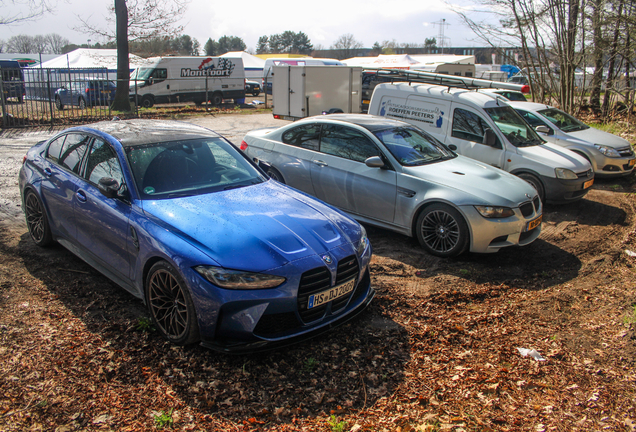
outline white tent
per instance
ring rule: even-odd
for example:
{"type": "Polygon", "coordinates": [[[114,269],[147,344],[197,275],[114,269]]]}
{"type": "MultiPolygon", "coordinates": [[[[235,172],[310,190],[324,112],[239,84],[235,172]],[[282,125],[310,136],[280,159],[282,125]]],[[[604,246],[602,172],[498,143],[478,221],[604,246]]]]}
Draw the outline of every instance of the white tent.
{"type": "MultiPolygon", "coordinates": [[[[32,99],[51,99],[58,88],[68,83],[75,78],[96,78],[113,80],[117,79],[117,49],[77,49],[73,51],[44,62],[36,66],[23,69],[25,84],[26,97],[32,99]]],[[[130,54],[129,59],[131,71],[144,61],[141,57],[130,54]]]]}
{"type": "Polygon", "coordinates": [[[409,69],[418,64],[417,60],[410,56],[405,54],[406,55],[380,55],[376,57],[357,57],[343,60],[341,61],[350,66],[358,66],[372,68],[382,68],[405,69],[409,69]]]}
{"type": "Polygon", "coordinates": [[[244,52],[234,51],[236,52],[227,52],[219,57],[234,58],[241,58],[243,62],[245,73],[246,79],[255,78],[261,79],[265,60],[259,58],[248,53],[244,52]]]}
{"type": "MultiPolygon", "coordinates": [[[[117,49],[77,49],[73,51],[44,62],[40,65],[34,66],[37,68],[63,69],[74,68],[84,68],[107,69],[109,74],[114,73],[116,76],[117,65],[117,49]]],[[[133,54],[129,54],[129,61],[131,71],[139,65],[143,60],[142,58],[133,54]]],[[[108,78],[115,79],[117,76],[108,78]]]]}

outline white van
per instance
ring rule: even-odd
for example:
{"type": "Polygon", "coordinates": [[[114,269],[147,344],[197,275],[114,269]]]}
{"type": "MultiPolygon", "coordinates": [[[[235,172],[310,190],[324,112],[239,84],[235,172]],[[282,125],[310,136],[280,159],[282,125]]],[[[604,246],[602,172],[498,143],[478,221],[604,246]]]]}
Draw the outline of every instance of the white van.
{"type": "Polygon", "coordinates": [[[190,57],[156,57],[146,59],[146,64],[134,70],[130,78],[130,95],[131,101],[137,101],[140,106],[151,107],[156,103],[163,103],[193,101],[198,104],[210,101],[215,105],[221,104],[224,99],[240,100],[245,98],[245,76],[243,62],[241,58],[205,57],[188,56],[190,57]]]}
{"type": "Polygon", "coordinates": [[[377,115],[404,120],[421,128],[458,153],[489,164],[519,176],[533,185],[544,202],[563,203],[578,200],[586,194],[594,182],[594,174],[589,162],[582,157],[562,147],[547,143],[503,100],[474,90],[456,87],[425,84],[387,83],[376,86],[369,107],[369,114],[377,115]]]}
{"type": "Polygon", "coordinates": [[[262,80],[262,87],[265,92],[270,95],[272,94],[273,76],[274,66],[288,65],[297,66],[346,66],[346,64],[338,60],[325,58],[315,59],[311,57],[306,57],[304,58],[270,58],[266,59],[263,67],[262,80]]]}

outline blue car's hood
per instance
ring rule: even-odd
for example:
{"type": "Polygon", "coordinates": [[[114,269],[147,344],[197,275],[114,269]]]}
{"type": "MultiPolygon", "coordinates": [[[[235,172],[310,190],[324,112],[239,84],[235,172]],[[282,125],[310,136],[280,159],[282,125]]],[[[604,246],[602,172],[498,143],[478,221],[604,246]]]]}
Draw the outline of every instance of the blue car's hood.
{"type": "Polygon", "coordinates": [[[207,254],[220,265],[226,268],[262,272],[311,255],[320,254],[346,243],[359,230],[357,222],[321,203],[274,181],[268,181],[257,185],[225,191],[189,197],[142,202],[144,211],[158,218],[171,227],[173,231],[207,254]]]}
{"type": "Polygon", "coordinates": [[[404,168],[404,172],[434,183],[438,183],[463,192],[466,196],[456,204],[505,206],[515,207],[520,203],[526,201],[537,193],[531,185],[517,177],[506,172],[488,165],[460,155],[453,159],[421,166],[404,168]]]}

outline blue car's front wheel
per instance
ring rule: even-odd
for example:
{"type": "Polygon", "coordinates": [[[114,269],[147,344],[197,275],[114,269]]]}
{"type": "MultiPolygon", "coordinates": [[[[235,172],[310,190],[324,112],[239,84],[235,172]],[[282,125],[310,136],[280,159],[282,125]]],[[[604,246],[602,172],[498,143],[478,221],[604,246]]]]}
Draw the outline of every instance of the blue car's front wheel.
{"type": "Polygon", "coordinates": [[[187,345],[199,341],[199,336],[196,312],[187,288],[180,274],[168,263],[164,261],[159,261],[151,268],[146,279],[146,296],[150,313],[157,328],[166,339],[177,345],[187,345]]]}

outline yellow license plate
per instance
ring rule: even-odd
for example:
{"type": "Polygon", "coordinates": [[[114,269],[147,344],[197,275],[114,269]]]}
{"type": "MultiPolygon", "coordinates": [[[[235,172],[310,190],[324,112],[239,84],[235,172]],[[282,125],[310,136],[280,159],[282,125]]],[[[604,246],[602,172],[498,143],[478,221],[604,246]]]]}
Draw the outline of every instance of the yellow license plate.
{"type": "Polygon", "coordinates": [[[350,293],[354,290],[356,282],[356,278],[337,286],[310,296],[308,300],[308,304],[307,308],[310,309],[319,306],[336,299],[344,296],[350,293]]]}
{"type": "Polygon", "coordinates": [[[592,179],[588,181],[583,184],[583,189],[586,189],[592,186],[594,182],[594,179],[592,179]]]}
{"type": "Polygon", "coordinates": [[[541,224],[542,220],[542,215],[527,223],[526,231],[530,231],[532,230],[541,224]]]}
{"type": "Polygon", "coordinates": [[[631,159],[628,163],[629,166],[633,166],[636,165],[636,159],[631,159]]]}

